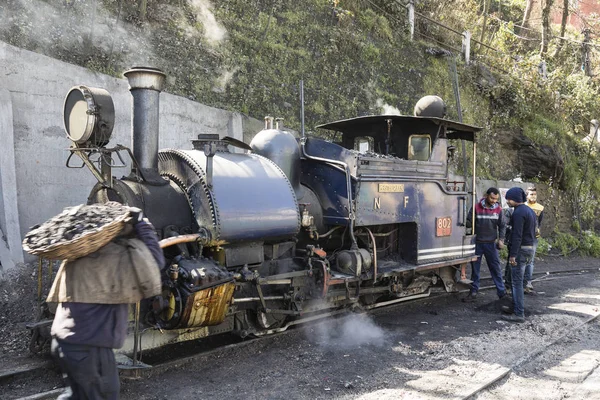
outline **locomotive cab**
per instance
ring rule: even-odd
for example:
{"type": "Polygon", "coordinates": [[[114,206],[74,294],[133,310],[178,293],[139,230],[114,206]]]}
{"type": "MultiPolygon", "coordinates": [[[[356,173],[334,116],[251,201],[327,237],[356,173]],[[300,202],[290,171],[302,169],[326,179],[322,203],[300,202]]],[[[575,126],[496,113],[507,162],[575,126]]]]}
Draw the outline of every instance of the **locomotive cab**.
{"type": "Polygon", "coordinates": [[[386,266],[393,270],[405,269],[474,255],[472,237],[464,229],[469,200],[465,182],[457,182],[450,177],[448,166],[449,140],[464,140],[475,141],[475,134],[480,128],[435,117],[384,115],[353,118],[322,125],[318,128],[335,131],[337,141],[333,143],[317,138],[306,139],[302,145],[305,156],[302,163],[302,183],[316,192],[323,208],[323,217],[326,225],[353,225],[354,229],[373,229],[375,246],[363,240],[362,245],[376,252],[380,261],[380,268],[386,266]],[[315,159],[339,162],[347,166],[347,173],[334,163],[314,162],[315,159]]]}

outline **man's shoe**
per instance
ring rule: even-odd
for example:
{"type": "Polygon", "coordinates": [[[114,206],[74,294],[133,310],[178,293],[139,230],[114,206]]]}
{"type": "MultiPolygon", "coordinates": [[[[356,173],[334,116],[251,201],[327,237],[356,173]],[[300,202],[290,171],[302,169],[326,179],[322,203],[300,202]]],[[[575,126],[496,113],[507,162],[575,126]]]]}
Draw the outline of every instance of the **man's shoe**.
{"type": "Polygon", "coordinates": [[[501,309],[503,313],[509,314],[513,314],[514,312],[514,308],[511,306],[502,306],[501,309]]]}
{"type": "Polygon", "coordinates": [[[469,302],[473,302],[475,301],[477,297],[477,293],[472,292],[467,295],[467,296],[462,299],[462,301],[467,303],[469,302]]]}
{"type": "Polygon", "coordinates": [[[525,287],[524,290],[524,294],[531,295],[535,295],[537,294],[533,288],[531,288],[525,287]]]}
{"type": "Polygon", "coordinates": [[[521,323],[525,322],[525,320],[524,316],[518,316],[514,314],[506,315],[506,314],[501,316],[502,319],[511,322],[521,323]]]}

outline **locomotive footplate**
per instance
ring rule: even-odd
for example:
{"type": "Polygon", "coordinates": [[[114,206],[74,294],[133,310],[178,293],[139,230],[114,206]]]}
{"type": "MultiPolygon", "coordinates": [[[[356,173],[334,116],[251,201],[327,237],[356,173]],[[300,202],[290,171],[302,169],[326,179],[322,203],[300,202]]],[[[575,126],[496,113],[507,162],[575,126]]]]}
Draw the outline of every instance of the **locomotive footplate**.
{"type": "Polygon", "coordinates": [[[470,256],[464,258],[419,265],[410,264],[396,265],[384,265],[379,267],[377,276],[382,278],[389,277],[397,274],[401,272],[412,271],[422,271],[440,268],[450,266],[458,266],[464,263],[468,263],[476,260],[478,258],[475,256],[470,256]]]}

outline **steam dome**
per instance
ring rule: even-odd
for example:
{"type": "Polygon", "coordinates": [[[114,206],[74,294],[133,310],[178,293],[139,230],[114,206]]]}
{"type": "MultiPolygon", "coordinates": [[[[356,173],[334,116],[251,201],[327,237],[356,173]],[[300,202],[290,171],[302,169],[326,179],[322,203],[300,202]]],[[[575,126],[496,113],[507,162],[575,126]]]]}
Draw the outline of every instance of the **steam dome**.
{"type": "Polygon", "coordinates": [[[415,116],[443,118],[446,114],[446,105],[442,98],[438,96],[433,95],[429,95],[420,99],[415,106],[414,111],[415,116]]]}

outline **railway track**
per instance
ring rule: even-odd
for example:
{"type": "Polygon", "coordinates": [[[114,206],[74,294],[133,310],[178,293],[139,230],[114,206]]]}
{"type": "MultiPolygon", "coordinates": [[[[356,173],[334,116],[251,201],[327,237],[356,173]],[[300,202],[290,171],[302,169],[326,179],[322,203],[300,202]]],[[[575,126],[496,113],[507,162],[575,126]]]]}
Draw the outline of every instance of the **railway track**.
{"type": "MultiPolygon", "coordinates": [[[[283,335],[294,331],[287,328],[292,328],[295,323],[276,330],[272,330],[270,335],[261,336],[243,340],[228,336],[208,338],[201,341],[202,345],[197,345],[190,350],[190,345],[179,344],[180,349],[176,351],[169,351],[169,355],[164,351],[155,354],[149,353],[145,355],[144,362],[152,364],[149,368],[121,369],[121,376],[126,379],[146,379],[171,369],[202,360],[223,351],[233,348],[241,348],[252,345],[258,341],[269,340],[276,335],[283,335]]],[[[2,398],[16,398],[22,400],[33,400],[54,398],[63,391],[62,380],[52,361],[48,360],[32,366],[23,367],[0,374],[0,392],[4,393],[2,398]],[[38,393],[23,397],[24,386],[36,381],[42,388],[38,393]]],[[[470,399],[486,390],[509,375],[514,370],[565,338],[566,334],[557,338],[549,345],[535,350],[518,360],[507,370],[490,377],[486,382],[462,399],[470,399]]],[[[569,269],[537,272],[535,281],[541,282],[565,278],[574,274],[580,274],[597,272],[596,267],[587,269],[569,269]]],[[[404,300],[414,304],[424,300],[450,295],[444,292],[436,292],[409,298],[404,300]]],[[[350,309],[326,314],[317,318],[309,318],[300,322],[307,323],[327,317],[351,313],[350,309]]],[[[598,316],[594,316],[581,323],[578,329],[597,320],[598,316]]],[[[390,307],[402,302],[394,301],[393,304],[379,303],[376,307],[390,307]]],[[[492,285],[480,287],[480,291],[496,288],[492,285]]],[[[489,277],[481,280],[489,280],[489,277]]]]}

